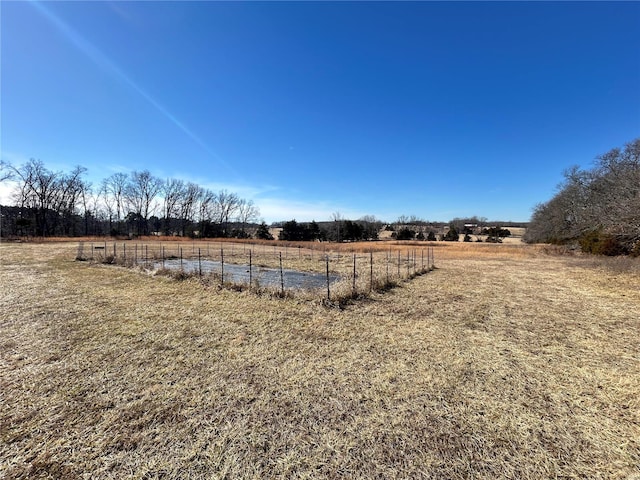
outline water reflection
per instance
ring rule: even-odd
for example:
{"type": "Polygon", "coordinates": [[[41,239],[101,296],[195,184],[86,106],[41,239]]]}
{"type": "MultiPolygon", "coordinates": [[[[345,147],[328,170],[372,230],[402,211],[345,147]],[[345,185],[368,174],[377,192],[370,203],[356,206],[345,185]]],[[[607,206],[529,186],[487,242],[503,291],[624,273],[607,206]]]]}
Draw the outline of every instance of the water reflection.
{"type": "MultiPolygon", "coordinates": [[[[281,286],[281,275],[279,269],[266,268],[253,266],[250,273],[249,265],[228,264],[224,263],[224,281],[239,284],[252,282],[257,282],[261,286],[281,286]]],[[[312,289],[326,287],[327,281],[326,274],[283,269],[281,274],[285,289],[312,289]]],[[[199,261],[190,259],[181,260],[172,259],[164,261],[164,268],[175,270],[182,269],[186,272],[199,272],[200,268],[203,274],[216,273],[220,274],[222,270],[222,265],[220,261],[204,260],[199,261]]],[[[338,280],[338,275],[330,273],[329,278],[330,284],[338,280]]],[[[162,261],[153,265],[156,269],[162,267],[162,261]]]]}

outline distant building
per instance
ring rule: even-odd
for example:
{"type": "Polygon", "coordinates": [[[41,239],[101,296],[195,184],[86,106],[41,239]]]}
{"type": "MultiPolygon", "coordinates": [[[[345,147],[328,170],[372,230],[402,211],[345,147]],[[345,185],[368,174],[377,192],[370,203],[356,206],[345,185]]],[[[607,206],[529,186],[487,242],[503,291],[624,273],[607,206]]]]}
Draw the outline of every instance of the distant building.
{"type": "Polygon", "coordinates": [[[465,223],[464,226],[464,232],[468,232],[472,234],[479,234],[480,230],[477,223],[465,223]]]}

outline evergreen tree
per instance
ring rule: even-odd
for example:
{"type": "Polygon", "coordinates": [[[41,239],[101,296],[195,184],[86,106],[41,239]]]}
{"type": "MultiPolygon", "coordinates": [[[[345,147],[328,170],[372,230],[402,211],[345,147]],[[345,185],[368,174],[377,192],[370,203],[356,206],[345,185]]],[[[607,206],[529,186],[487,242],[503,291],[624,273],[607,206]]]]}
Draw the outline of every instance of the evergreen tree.
{"type": "Polygon", "coordinates": [[[444,235],[443,240],[446,241],[459,241],[459,234],[455,227],[451,226],[446,234],[444,235]]]}
{"type": "Polygon", "coordinates": [[[265,222],[262,222],[258,228],[256,232],[256,239],[270,240],[274,240],[273,236],[270,232],[268,227],[265,222]]]}

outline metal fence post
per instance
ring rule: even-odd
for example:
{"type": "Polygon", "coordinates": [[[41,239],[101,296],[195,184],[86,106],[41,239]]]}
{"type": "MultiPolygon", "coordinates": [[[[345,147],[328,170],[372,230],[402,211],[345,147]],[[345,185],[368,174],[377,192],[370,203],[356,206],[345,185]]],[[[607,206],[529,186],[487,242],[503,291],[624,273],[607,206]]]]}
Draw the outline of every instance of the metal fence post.
{"type": "Polygon", "coordinates": [[[329,268],[329,258],[328,253],[325,258],[326,262],[326,274],[327,294],[327,301],[330,301],[330,287],[329,268]]]}
{"type": "Polygon", "coordinates": [[[224,284],[224,251],[222,247],[221,248],[221,286],[225,285],[224,284]]]}
{"type": "Polygon", "coordinates": [[[356,291],[356,255],[354,252],[353,259],[353,276],[352,289],[352,293],[355,297],[356,291]]]}
{"type": "Polygon", "coordinates": [[[281,288],[281,293],[284,294],[284,280],[283,276],[282,257],[282,253],[281,251],[279,257],[280,265],[280,270],[281,288]]]}
{"type": "Polygon", "coordinates": [[[370,256],[370,292],[374,291],[373,290],[373,252],[371,249],[370,256]]]}

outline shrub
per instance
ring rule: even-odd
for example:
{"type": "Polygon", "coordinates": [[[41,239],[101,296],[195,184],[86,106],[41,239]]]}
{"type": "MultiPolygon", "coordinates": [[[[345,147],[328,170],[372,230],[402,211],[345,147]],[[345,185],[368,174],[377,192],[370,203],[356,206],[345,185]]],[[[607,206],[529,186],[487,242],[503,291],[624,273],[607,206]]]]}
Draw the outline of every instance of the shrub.
{"type": "Polygon", "coordinates": [[[614,236],[606,234],[599,230],[595,230],[584,234],[578,241],[583,252],[599,255],[614,256],[629,253],[623,244],[618,241],[614,236]]]}
{"type": "Polygon", "coordinates": [[[410,240],[414,239],[416,235],[415,231],[405,227],[398,231],[396,237],[397,240],[410,240]]]}
{"type": "Polygon", "coordinates": [[[243,229],[233,229],[231,233],[231,237],[234,238],[242,239],[246,239],[250,238],[250,235],[243,229]]]}
{"type": "Polygon", "coordinates": [[[608,256],[613,256],[624,255],[628,253],[628,252],[624,245],[619,242],[616,238],[607,235],[601,243],[600,254],[608,256]]]}
{"type": "Polygon", "coordinates": [[[486,242],[493,243],[502,243],[502,239],[507,237],[511,235],[511,232],[507,229],[503,229],[500,227],[491,227],[483,229],[481,233],[488,236],[486,242]]]}

